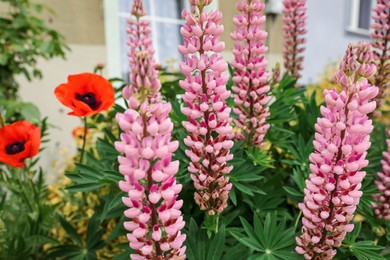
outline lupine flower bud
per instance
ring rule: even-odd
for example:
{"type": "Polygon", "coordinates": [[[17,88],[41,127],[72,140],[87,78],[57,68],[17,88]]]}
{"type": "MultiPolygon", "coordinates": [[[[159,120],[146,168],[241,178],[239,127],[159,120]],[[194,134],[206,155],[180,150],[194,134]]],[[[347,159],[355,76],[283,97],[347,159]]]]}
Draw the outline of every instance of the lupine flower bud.
{"type": "Polygon", "coordinates": [[[384,97],[385,91],[388,87],[390,83],[390,64],[388,61],[390,58],[390,0],[377,0],[377,3],[373,9],[373,21],[372,27],[374,31],[371,35],[373,42],[374,54],[378,72],[375,76],[375,80],[374,82],[379,88],[380,92],[378,96],[378,100],[384,97]]]}
{"type": "Polygon", "coordinates": [[[264,56],[268,49],[263,43],[267,35],[263,28],[266,17],[262,14],[264,10],[264,4],[257,0],[243,0],[238,2],[236,6],[240,14],[233,19],[237,29],[230,35],[235,42],[235,47],[233,51],[235,59],[231,64],[236,69],[233,79],[236,85],[232,87],[236,108],[232,111],[239,116],[235,122],[236,126],[244,131],[235,136],[239,139],[245,139],[248,145],[264,146],[264,137],[270,125],[266,123],[266,119],[270,115],[269,109],[266,105],[270,98],[267,94],[270,88],[267,84],[270,75],[266,71],[267,61],[264,56]]]}
{"type": "Polygon", "coordinates": [[[137,106],[137,99],[134,95],[138,95],[142,98],[148,95],[152,96],[157,95],[161,87],[161,83],[158,78],[158,72],[156,69],[156,63],[153,57],[154,52],[152,45],[150,22],[145,19],[140,20],[140,17],[147,15],[143,7],[143,0],[135,0],[132,9],[132,13],[136,18],[129,18],[127,32],[130,38],[127,43],[130,48],[129,56],[130,70],[130,85],[124,88],[123,93],[124,98],[128,99],[130,107],[133,105],[137,106]]]}
{"type": "Polygon", "coordinates": [[[371,44],[357,43],[359,44],[349,44],[348,48],[344,57],[340,65],[340,69],[348,76],[352,75],[354,76],[367,78],[368,79],[374,76],[376,72],[376,66],[374,60],[371,44]]]}
{"type": "Polygon", "coordinates": [[[306,4],[306,0],[283,0],[284,8],[283,13],[284,17],[283,18],[284,24],[283,28],[285,41],[284,46],[284,64],[285,68],[290,75],[298,78],[301,76],[300,72],[303,68],[302,65],[304,58],[302,54],[306,48],[302,46],[306,43],[306,38],[303,37],[307,32],[305,28],[306,26],[307,15],[306,12],[307,9],[306,4]]]}
{"type": "Polygon", "coordinates": [[[333,89],[324,91],[326,106],[320,109],[322,116],[315,125],[316,133],[313,143],[315,150],[309,157],[311,173],[306,183],[304,202],[299,204],[299,208],[303,211],[302,228],[302,235],[296,238],[297,245],[296,251],[307,259],[332,259],[336,253],[335,248],[340,246],[347,232],[351,232],[354,227],[350,222],[353,218],[357,206],[362,195],[361,186],[362,181],[366,174],[362,169],[368,165],[366,158],[367,151],[371,144],[369,135],[373,129],[372,121],[368,119],[367,114],[372,113],[376,106],[374,99],[378,93],[378,88],[372,85],[364,78],[354,76],[359,75],[370,75],[371,64],[360,63],[360,58],[368,47],[360,44],[348,49],[340,70],[335,76],[343,85],[344,89],[340,93],[333,89]],[[349,59],[353,57],[359,60],[349,59]]]}
{"type": "Polygon", "coordinates": [[[137,254],[131,254],[131,259],[185,259],[185,253],[186,247],[182,245],[187,235],[180,233],[185,224],[180,210],[184,201],[176,199],[183,186],[176,182],[175,174],[179,171],[179,161],[172,161],[172,156],[178,147],[178,141],[171,141],[173,125],[169,117],[171,109],[170,103],[163,102],[158,91],[161,85],[155,67],[151,46],[149,22],[139,20],[138,14],[144,14],[142,2],[135,0],[133,8],[133,13],[137,19],[129,21],[130,27],[128,31],[131,35],[129,42],[131,50],[129,55],[130,59],[131,75],[132,84],[124,90],[124,95],[129,101],[129,108],[123,113],[118,113],[116,117],[117,122],[122,131],[121,141],[115,143],[115,148],[126,156],[118,156],[120,173],[125,177],[119,184],[120,189],[128,195],[121,199],[128,208],[123,214],[130,220],[124,223],[130,247],[135,250],[137,254]]]}
{"type": "Polygon", "coordinates": [[[181,30],[184,40],[184,45],[177,48],[185,57],[185,61],[180,64],[182,72],[187,76],[184,80],[180,81],[180,86],[186,91],[182,98],[186,105],[182,108],[182,112],[188,117],[188,121],[183,122],[183,126],[190,135],[183,140],[189,149],[185,152],[191,161],[188,168],[196,189],[195,200],[202,210],[207,210],[210,215],[220,213],[227,207],[228,193],[232,186],[229,182],[229,178],[225,177],[233,168],[226,163],[234,157],[229,151],[234,142],[230,140],[232,129],[229,122],[229,118],[231,110],[226,104],[226,99],[230,96],[230,92],[226,90],[226,85],[229,75],[223,74],[227,69],[227,65],[219,54],[224,48],[224,43],[220,42],[219,38],[223,31],[223,27],[220,23],[222,15],[218,10],[206,14],[203,10],[204,5],[212,3],[212,1],[193,0],[193,14],[183,10],[183,18],[185,22],[181,30]]]}
{"type": "Polygon", "coordinates": [[[141,0],[134,0],[133,6],[132,7],[131,14],[133,15],[137,18],[139,18],[146,15],[146,12],[143,5],[143,1],[141,0]]]}
{"type": "Polygon", "coordinates": [[[373,196],[376,201],[374,205],[373,204],[375,214],[380,218],[386,220],[390,220],[390,139],[387,139],[388,152],[383,152],[383,158],[385,158],[381,161],[382,167],[382,172],[377,173],[379,179],[375,181],[379,193],[373,196]]]}

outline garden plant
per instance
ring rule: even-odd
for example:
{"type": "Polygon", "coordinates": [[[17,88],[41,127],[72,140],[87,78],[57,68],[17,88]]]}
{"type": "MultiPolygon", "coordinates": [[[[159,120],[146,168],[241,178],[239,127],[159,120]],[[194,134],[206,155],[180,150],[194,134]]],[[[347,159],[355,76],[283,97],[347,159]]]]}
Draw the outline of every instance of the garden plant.
{"type": "MultiPolygon", "coordinates": [[[[191,259],[195,260],[298,259],[390,259],[390,129],[386,119],[386,94],[390,80],[390,0],[378,0],[374,10],[371,42],[355,42],[348,45],[335,73],[322,84],[309,88],[300,84],[305,50],[307,21],[306,0],[283,0],[284,67],[272,67],[267,60],[265,2],[258,0],[235,0],[238,15],[232,18],[236,29],[230,34],[234,44],[233,50],[227,50],[220,37],[225,30],[221,23],[222,13],[209,7],[213,0],[188,0],[191,8],[182,12],[184,23],[180,29],[183,40],[176,50],[183,56],[179,71],[170,71],[156,63],[151,35],[152,31],[142,0],[134,0],[127,28],[130,66],[129,83],[119,79],[105,79],[100,72],[102,68],[69,76],[66,82],[53,87],[53,94],[69,111],[68,115],[80,118],[84,126],[74,130],[73,134],[79,147],[77,154],[66,161],[66,169],[57,172],[58,181],[50,185],[45,184],[46,169],[38,167],[39,151],[44,149],[50,127],[46,119],[40,119],[38,112],[32,114],[16,106],[3,105],[0,118],[0,259],[191,259]],[[222,51],[232,51],[234,59],[228,64],[222,56],[222,51]]],[[[36,56],[50,57],[63,54],[64,48],[61,36],[37,22],[37,33],[49,33],[55,44],[49,48],[43,43],[25,56],[35,57],[27,62],[6,52],[0,53],[0,75],[7,74],[6,82],[0,77],[0,89],[5,86],[4,98],[17,101],[17,84],[12,75],[23,72],[26,66],[34,66],[36,56]]],[[[1,46],[9,51],[16,45],[11,42],[1,46]]],[[[18,28],[0,29],[0,36],[18,28]]],[[[0,26],[11,26],[6,20],[0,19],[0,26]]],[[[16,20],[24,19],[20,13],[13,14],[16,20]]],[[[33,36],[33,45],[41,42],[33,36]]]]}

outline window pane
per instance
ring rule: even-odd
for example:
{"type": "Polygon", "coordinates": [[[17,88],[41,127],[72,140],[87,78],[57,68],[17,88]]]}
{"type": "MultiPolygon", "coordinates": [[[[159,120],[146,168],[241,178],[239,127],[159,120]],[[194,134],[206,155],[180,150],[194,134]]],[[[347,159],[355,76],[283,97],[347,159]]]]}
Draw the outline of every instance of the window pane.
{"type": "Polygon", "coordinates": [[[154,1],[155,9],[155,16],[172,18],[173,19],[181,19],[181,13],[185,6],[184,2],[186,1],[184,0],[152,0],[154,1]]]}
{"type": "Polygon", "coordinates": [[[175,59],[176,64],[182,59],[176,47],[177,45],[181,44],[182,40],[179,32],[181,25],[164,23],[160,23],[156,23],[157,33],[158,48],[159,62],[163,64],[163,65],[167,65],[167,60],[175,59]]]}
{"type": "Polygon", "coordinates": [[[360,0],[359,20],[358,27],[362,29],[370,29],[370,24],[371,6],[371,0],[360,0]]]}

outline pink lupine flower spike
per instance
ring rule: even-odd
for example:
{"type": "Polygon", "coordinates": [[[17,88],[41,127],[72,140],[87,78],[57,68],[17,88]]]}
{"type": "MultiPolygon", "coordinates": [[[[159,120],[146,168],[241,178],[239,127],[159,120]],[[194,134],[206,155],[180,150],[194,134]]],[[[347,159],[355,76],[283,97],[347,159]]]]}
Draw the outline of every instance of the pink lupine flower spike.
{"type": "Polygon", "coordinates": [[[335,248],[340,246],[347,233],[353,231],[354,225],[350,223],[352,219],[362,193],[361,189],[362,181],[366,174],[362,169],[368,165],[368,160],[365,159],[370,143],[370,134],[373,129],[372,121],[368,119],[367,115],[375,110],[376,104],[373,100],[378,93],[378,88],[370,84],[366,79],[375,74],[376,70],[373,60],[371,46],[367,44],[360,43],[356,45],[350,45],[338,72],[334,76],[335,82],[344,88],[340,93],[333,89],[324,91],[326,106],[322,106],[320,110],[322,115],[315,124],[316,134],[313,142],[315,150],[309,157],[311,173],[306,183],[304,202],[298,205],[303,213],[302,224],[302,235],[296,238],[297,244],[296,251],[307,259],[332,259],[336,253],[335,248]]]}
{"type": "Polygon", "coordinates": [[[218,11],[204,12],[204,7],[210,4],[212,0],[190,0],[192,13],[184,10],[182,14],[185,23],[181,30],[185,45],[179,46],[179,50],[185,57],[185,61],[180,64],[182,72],[185,74],[186,78],[180,82],[180,86],[186,91],[182,98],[186,105],[181,111],[188,117],[188,121],[182,122],[189,135],[184,141],[189,149],[185,152],[191,161],[188,168],[196,189],[195,200],[202,210],[207,210],[210,215],[220,213],[227,207],[228,193],[232,186],[229,182],[229,178],[224,176],[233,169],[227,164],[234,156],[229,152],[233,145],[231,138],[232,134],[229,118],[231,110],[226,104],[226,99],[230,96],[230,92],[226,90],[226,84],[229,76],[223,73],[227,70],[227,65],[219,54],[226,46],[218,39],[223,31],[223,26],[219,24],[223,15],[218,11]]]}
{"type": "Polygon", "coordinates": [[[285,42],[284,45],[284,64],[285,68],[290,75],[299,78],[301,75],[300,71],[303,69],[302,65],[304,58],[302,54],[306,48],[303,46],[306,42],[306,38],[303,37],[307,33],[306,28],[306,24],[307,16],[306,11],[307,9],[306,4],[306,0],[283,0],[284,7],[283,12],[283,16],[284,26],[283,26],[285,42]]]}
{"type": "Polygon", "coordinates": [[[271,88],[267,83],[270,75],[266,72],[267,62],[265,55],[268,49],[264,44],[267,34],[263,28],[265,20],[263,13],[265,5],[259,0],[243,0],[238,2],[236,6],[240,14],[233,18],[237,29],[230,35],[235,42],[235,47],[233,51],[235,58],[231,65],[236,69],[234,75],[233,80],[236,84],[232,88],[234,95],[234,99],[236,106],[233,111],[239,116],[235,123],[238,128],[243,131],[235,135],[240,140],[245,140],[248,145],[255,145],[260,147],[264,145],[264,137],[270,125],[265,122],[270,113],[267,104],[270,98],[267,94],[271,88]]]}
{"type": "Polygon", "coordinates": [[[136,19],[130,19],[128,31],[130,35],[129,45],[130,49],[129,58],[131,70],[131,84],[123,90],[123,97],[128,100],[129,108],[123,113],[118,113],[116,119],[122,131],[121,141],[115,143],[116,149],[125,155],[118,158],[120,172],[124,177],[124,181],[120,181],[119,187],[127,195],[121,199],[128,208],[123,214],[130,220],[123,224],[128,233],[129,246],[137,252],[129,256],[134,260],[155,259],[165,260],[170,259],[185,259],[185,247],[183,243],[186,237],[181,231],[185,225],[181,211],[183,201],[178,199],[178,195],[182,188],[176,181],[175,175],[178,171],[179,161],[172,161],[172,156],[178,147],[178,141],[171,141],[173,125],[169,117],[171,104],[163,101],[159,92],[161,86],[155,66],[151,39],[149,21],[139,18],[146,14],[141,0],[135,0],[132,12],[136,19]]]}

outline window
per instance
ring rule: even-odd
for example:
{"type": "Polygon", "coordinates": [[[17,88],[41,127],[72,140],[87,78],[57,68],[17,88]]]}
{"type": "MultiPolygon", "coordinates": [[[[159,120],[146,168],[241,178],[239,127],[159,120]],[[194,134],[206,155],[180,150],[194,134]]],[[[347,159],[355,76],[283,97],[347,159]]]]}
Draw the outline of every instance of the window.
{"type": "Polygon", "coordinates": [[[369,35],[371,29],[371,25],[372,17],[371,19],[372,9],[375,4],[376,4],[376,0],[351,0],[351,4],[350,9],[351,10],[348,28],[347,29],[348,31],[365,35],[369,35]]]}
{"type": "MultiPolygon", "coordinates": [[[[180,27],[184,22],[181,17],[181,13],[184,8],[189,9],[190,5],[189,0],[144,0],[144,5],[148,15],[147,18],[151,23],[152,30],[153,46],[156,52],[155,57],[159,64],[167,65],[167,61],[172,60],[180,61],[182,58],[175,46],[182,43],[182,38],[180,34],[180,27]]],[[[109,77],[120,77],[127,78],[129,69],[127,53],[130,51],[127,45],[128,36],[126,32],[127,24],[127,20],[130,16],[130,11],[134,0],[104,0],[104,7],[106,36],[107,58],[109,77]]],[[[218,1],[214,1],[213,8],[218,5],[218,1]]]]}

